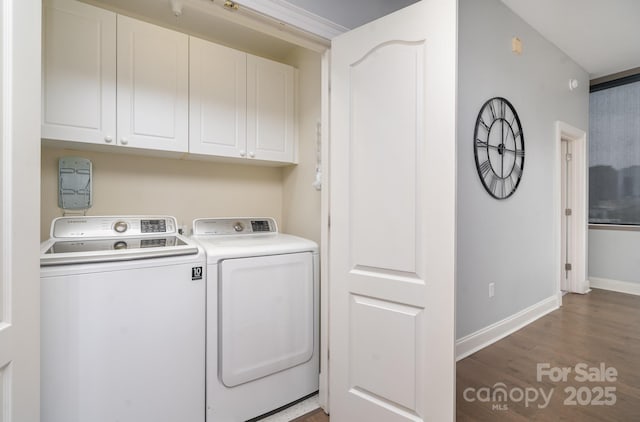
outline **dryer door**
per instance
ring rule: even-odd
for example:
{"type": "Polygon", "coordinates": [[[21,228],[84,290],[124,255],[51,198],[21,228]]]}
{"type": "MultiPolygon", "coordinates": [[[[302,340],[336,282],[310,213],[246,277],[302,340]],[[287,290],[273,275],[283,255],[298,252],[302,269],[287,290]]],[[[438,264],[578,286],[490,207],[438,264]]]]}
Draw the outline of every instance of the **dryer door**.
{"type": "Polygon", "coordinates": [[[313,261],[311,252],[222,260],[219,270],[219,280],[220,374],[223,385],[233,387],[303,363],[311,359],[314,350],[313,337],[314,308],[313,303],[313,261]]]}

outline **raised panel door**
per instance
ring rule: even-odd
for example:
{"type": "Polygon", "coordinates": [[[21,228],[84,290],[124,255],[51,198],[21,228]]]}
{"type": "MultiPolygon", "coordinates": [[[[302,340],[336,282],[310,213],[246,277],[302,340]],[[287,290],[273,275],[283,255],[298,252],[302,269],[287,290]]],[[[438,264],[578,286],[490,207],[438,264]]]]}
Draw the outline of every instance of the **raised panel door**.
{"type": "Polygon", "coordinates": [[[43,26],[42,129],[42,138],[104,144],[114,143],[116,132],[116,14],[112,12],[74,1],[66,0],[52,0],[44,3],[43,26]]]}
{"type": "Polygon", "coordinates": [[[190,101],[189,120],[190,130],[189,153],[234,157],[246,157],[246,53],[196,38],[190,37],[190,101]]]}
{"type": "Polygon", "coordinates": [[[329,397],[332,422],[369,421],[453,421],[455,417],[455,293],[455,197],[456,1],[423,1],[332,39],[331,74],[331,120],[330,173],[329,316],[329,397]]]}
{"type": "Polygon", "coordinates": [[[259,57],[248,55],[247,60],[247,156],[251,158],[274,161],[289,162],[296,162],[295,152],[294,71],[293,67],[259,57]]]}
{"type": "Polygon", "coordinates": [[[117,67],[118,71],[117,96],[118,144],[124,146],[158,150],[184,152],[188,151],[188,66],[188,35],[180,33],[123,16],[118,14],[117,67]]]}

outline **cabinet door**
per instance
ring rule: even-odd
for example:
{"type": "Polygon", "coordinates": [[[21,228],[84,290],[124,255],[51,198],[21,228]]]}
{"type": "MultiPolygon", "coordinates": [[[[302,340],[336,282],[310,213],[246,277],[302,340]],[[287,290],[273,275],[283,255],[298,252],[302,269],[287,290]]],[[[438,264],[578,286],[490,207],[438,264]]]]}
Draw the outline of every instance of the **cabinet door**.
{"type": "Polygon", "coordinates": [[[42,126],[42,138],[76,141],[91,143],[112,143],[116,135],[116,14],[86,4],[68,0],[53,0],[45,2],[43,29],[42,126]]]}
{"type": "Polygon", "coordinates": [[[117,62],[118,81],[117,86],[118,144],[133,147],[169,151],[187,152],[188,145],[188,36],[180,33],[123,16],[118,15],[117,62]]]}
{"type": "Polygon", "coordinates": [[[294,103],[294,69],[290,66],[255,56],[248,55],[247,60],[247,156],[251,158],[274,161],[295,162],[294,103]]]}
{"type": "Polygon", "coordinates": [[[190,153],[235,157],[246,157],[246,53],[191,37],[190,42],[190,107],[189,122],[190,130],[189,149],[190,153]]]}

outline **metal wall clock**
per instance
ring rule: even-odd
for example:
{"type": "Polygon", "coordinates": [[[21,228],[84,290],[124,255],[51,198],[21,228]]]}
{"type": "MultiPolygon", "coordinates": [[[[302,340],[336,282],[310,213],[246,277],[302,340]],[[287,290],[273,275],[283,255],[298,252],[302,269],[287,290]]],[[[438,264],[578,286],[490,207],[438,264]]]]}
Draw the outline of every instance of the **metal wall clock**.
{"type": "Polygon", "coordinates": [[[495,97],[486,101],[481,108],[476,121],[474,136],[474,147],[475,161],[478,174],[486,191],[493,197],[497,199],[505,199],[513,195],[520,183],[524,167],[525,150],[523,133],[519,117],[511,103],[503,97],[495,97]]]}

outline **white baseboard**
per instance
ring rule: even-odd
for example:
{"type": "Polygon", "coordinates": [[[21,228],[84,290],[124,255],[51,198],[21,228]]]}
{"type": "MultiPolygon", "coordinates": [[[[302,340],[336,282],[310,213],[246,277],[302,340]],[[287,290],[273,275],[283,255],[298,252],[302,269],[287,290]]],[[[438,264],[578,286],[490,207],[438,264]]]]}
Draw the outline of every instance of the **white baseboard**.
{"type": "Polygon", "coordinates": [[[466,336],[456,341],[456,361],[460,360],[488,346],[520,329],[550,312],[559,308],[561,301],[560,295],[554,295],[535,304],[511,316],[466,336]]]}
{"type": "Polygon", "coordinates": [[[631,282],[608,279],[601,278],[589,277],[590,287],[595,288],[636,295],[640,295],[640,283],[631,282]]]}

